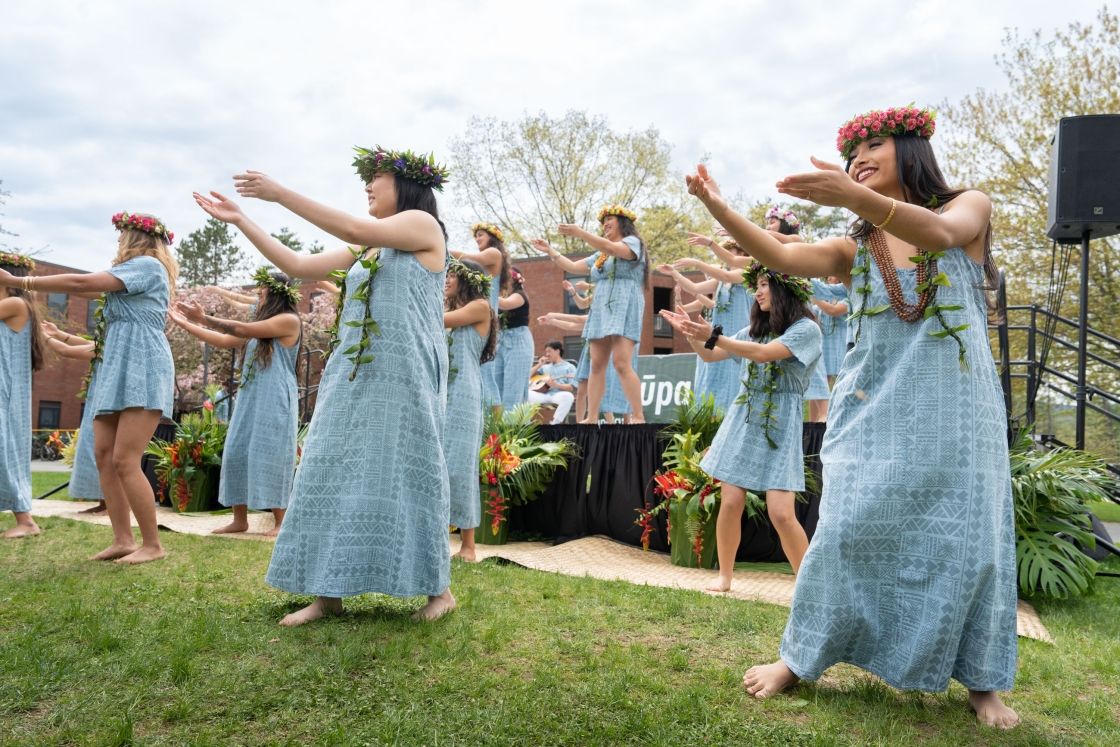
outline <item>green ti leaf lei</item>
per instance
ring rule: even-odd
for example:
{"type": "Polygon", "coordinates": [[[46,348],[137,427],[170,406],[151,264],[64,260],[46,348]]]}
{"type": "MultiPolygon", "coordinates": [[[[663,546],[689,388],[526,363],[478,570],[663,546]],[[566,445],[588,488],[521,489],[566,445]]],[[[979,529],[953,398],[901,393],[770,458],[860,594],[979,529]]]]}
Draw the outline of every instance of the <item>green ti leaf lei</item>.
{"type": "Polygon", "coordinates": [[[103,349],[107,323],[103,314],[107,298],[107,293],[103,293],[93,314],[95,322],[92,335],[80,335],[85,339],[94,341],[93,356],[90,362],[89,368],[82,382],[82,389],[76,396],[80,398],[87,395],[89,386],[97,366],[102,360],[103,349]]]}
{"type": "Polygon", "coordinates": [[[339,284],[340,290],[336,308],[336,317],[329,331],[331,339],[324,358],[332,354],[341,341],[340,334],[340,325],[361,329],[361,335],[358,343],[343,351],[344,356],[355,365],[348,379],[354,381],[360,365],[371,362],[376,358],[368,352],[373,335],[380,336],[378,323],[371,317],[370,304],[372,289],[371,285],[378,268],[379,250],[375,251],[368,259],[363,256],[369,247],[358,249],[350,249],[357,263],[368,270],[368,277],[356,286],[352,294],[347,295],[346,271],[334,270],[328,276],[339,284]],[[364,302],[364,317],[360,320],[341,322],[345,301],[349,299],[364,302]]]}
{"type": "Polygon", "coordinates": [[[450,396],[450,385],[456,379],[459,369],[454,365],[454,355],[452,351],[453,342],[453,338],[452,334],[447,334],[446,338],[448,346],[448,399],[450,396]]]}
{"type": "MultiPolygon", "coordinates": [[[[971,326],[967,323],[952,327],[945,318],[942,312],[962,310],[963,306],[937,304],[936,294],[938,287],[953,287],[945,271],[934,274],[936,261],[945,257],[945,252],[929,252],[919,249],[919,256],[907,258],[917,265],[924,265],[927,281],[915,287],[915,292],[920,293],[932,288],[929,306],[924,310],[923,321],[936,316],[942,330],[927,332],[930,336],[940,339],[952,338],[958,345],[960,370],[967,373],[971,370],[967,358],[967,348],[958,334],[971,326]]],[[[854,340],[855,344],[860,342],[863,318],[881,314],[892,307],[888,304],[870,307],[872,256],[864,241],[860,241],[855,264],[852,270],[852,290],[860,295],[862,301],[860,309],[847,317],[847,321],[857,320],[857,328],[854,340]],[[856,282],[863,283],[857,287],[856,282]]]]}
{"type": "Polygon", "coordinates": [[[720,314],[725,313],[731,309],[732,302],[730,286],[721,282],[717,288],[715,300],[716,304],[714,310],[714,314],[720,314]],[[721,293],[726,292],[724,296],[725,300],[720,302],[721,293]]]}
{"type": "MultiPolygon", "coordinates": [[[[752,402],[752,389],[758,388],[756,383],[759,378],[766,377],[760,387],[765,397],[760,414],[760,426],[770,448],[775,449],[779,447],[773,436],[773,430],[780,424],[776,415],[776,404],[773,398],[776,392],[778,380],[784,373],[777,360],[762,364],[750,361],[747,368],[747,379],[741,382],[746,390],[736,398],[735,404],[746,406],[746,422],[750,423],[753,411],[752,402]]],[[[773,337],[768,335],[763,344],[769,342],[773,337]]]]}

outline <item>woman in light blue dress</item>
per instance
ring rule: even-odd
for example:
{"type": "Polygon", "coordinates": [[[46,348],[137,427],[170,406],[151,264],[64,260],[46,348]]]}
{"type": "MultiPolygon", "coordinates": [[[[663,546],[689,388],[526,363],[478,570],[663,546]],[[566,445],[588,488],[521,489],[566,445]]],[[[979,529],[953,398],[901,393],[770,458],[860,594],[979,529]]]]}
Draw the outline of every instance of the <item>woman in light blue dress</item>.
{"type": "Polygon", "coordinates": [[[808,306],[809,284],[806,279],[772,274],[756,262],[745,271],[745,280],[756,293],[750,326],[726,336],[720,326],[691,320],[687,315],[665,311],[661,314],[685,334],[696,353],[709,361],[732,357],[741,364],[739,397],[727,412],[700,466],[712,477],[723,482],[716,532],[720,571],[717,581],[706,588],[723,593],[731,588],[735,558],[741,538],[741,521],[747,491],[765,494],[768,515],[778,534],[785,554],[796,574],[809,542],[795,514],[796,493],[805,489],[802,443],[802,398],[821,356],[820,329],[808,306]]]}
{"type": "MultiPolygon", "coordinates": [[[[477,253],[450,250],[451,256],[457,259],[470,260],[480,264],[491,279],[489,298],[494,314],[500,314],[499,301],[513,292],[512,267],[508,251],[504,244],[503,231],[495,223],[478,222],[470,228],[478,249],[477,253]]],[[[499,348],[494,358],[483,365],[481,371],[485,399],[491,407],[499,409],[506,405],[503,387],[504,377],[498,371],[504,368],[500,363],[502,352],[501,344],[503,332],[498,337],[499,348]]],[[[530,345],[530,365],[532,357],[532,346],[530,345]]],[[[526,373],[526,395],[528,377],[526,373]]]]}
{"type": "Polygon", "coordinates": [[[542,239],[534,239],[531,244],[570,274],[590,275],[592,284],[596,286],[592,307],[584,331],[584,336],[590,346],[591,372],[588,397],[588,419],[580,422],[594,422],[592,413],[598,412],[605,392],[607,367],[612,365],[618,374],[624,394],[634,413],[632,422],[643,423],[640,380],[631,364],[634,349],[641,340],[645,302],[645,291],[649,289],[650,263],[646,248],[635,227],[636,213],[624,207],[613,205],[600,209],[599,219],[604,235],[597,236],[573,224],[562,224],[557,228],[560,234],[581,240],[598,251],[584,260],[570,260],[542,239]]]}
{"type": "Polygon", "coordinates": [[[501,322],[500,343],[497,348],[494,362],[496,382],[501,393],[502,408],[509,409],[528,400],[530,372],[534,363],[534,340],[529,326],[530,314],[530,304],[524,288],[524,278],[515,266],[510,269],[511,279],[511,291],[498,301],[501,322]]]}
{"type": "MultiPolygon", "coordinates": [[[[100,485],[100,480],[95,457],[92,408],[85,406],[83,411],[74,454],[74,461],[67,490],[70,497],[85,500],[98,500],[98,505],[80,512],[99,515],[105,512],[106,508],[100,485]]],[[[84,338],[64,332],[51,322],[42,322],[42,327],[48,347],[57,354],[65,358],[88,361],[93,360],[95,343],[84,338]]],[[[92,371],[86,387],[85,396],[88,404],[96,385],[96,375],[92,371]]]]}
{"type": "Polygon", "coordinates": [[[329,277],[340,280],[343,302],[329,359],[323,375],[286,515],[275,544],[266,582],[290,593],[315,595],[315,602],[281,620],[282,625],[300,625],[341,610],[343,597],[376,592],[398,597],[427,596],[427,602],[413,617],[432,621],[455,608],[450,586],[450,497],[447,467],[441,440],[445,427],[449,351],[443,321],[447,239],[434,193],[448,173],[426,157],[378,149],[359,149],[355,165],[364,183],[371,218],[353,216],[299,195],[255,170],[234,177],[240,195],[276,202],[349,245],[367,247],[352,254],[348,247],[305,256],[291,251],[245,215],[236,203],[216,193],[194,198],[209,215],[235,225],[269,261],[291,277],[315,280],[329,277]]]}
{"type": "Polygon", "coordinates": [[[462,545],[457,557],[469,562],[476,560],[475,531],[482,519],[479,486],[479,452],[482,444],[484,425],[483,396],[480,367],[494,356],[499,325],[488,299],[489,278],[480,264],[471,260],[453,260],[446,275],[444,325],[450,336],[450,366],[446,422],[443,440],[450,490],[450,524],[461,529],[462,545]]]}
{"type": "Polygon", "coordinates": [[[822,449],[823,485],[819,524],[799,573],[778,662],[748,670],[743,682],[754,697],[769,697],[803,678],[814,680],[836,662],[847,662],[873,673],[894,688],[939,692],[954,678],[969,690],[969,704],[982,724],[1010,729],[1019,717],[999,699],[998,691],[1012,688],[1016,672],[1016,555],[1006,412],[987,337],[985,291],[996,286],[999,274],[991,255],[991,201],[982,192],[951,189],[944,180],[929,142],[933,132],[933,112],[906,107],[866,114],[867,134],[849,122],[837,139],[847,168],[817,161],[815,171],[779,180],[779,193],[851,211],[858,219],[846,237],[824,239],[811,247],[782,245],[730,209],[704,166],[688,178],[689,188],[748,252],[771,267],[803,276],[839,276],[851,289],[855,346],[845,357],[833,391],[831,421],[822,449]],[[917,293],[922,280],[943,274],[946,281],[917,293]]]}
{"type": "Polygon", "coordinates": [[[106,294],[101,320],[94,332],[98,339],[91,367],[96,370],[97,384],[85,406],[92,411],[96,461],[103,494],[113,529],[112,545],[91,559],[136,563],[152,561],[166,556],[158,534],[153,490],[141,467],[141,458],[161,418],[171,418],[174,398],[174,363],[165,333],[166,313],[178,273],[178,266],[169,248],[174,235],[154,216],[121,212],[111,219],[120,234],[117,254],[109,271],[86,274],[62,274],[34,279],[35,291],[66,293],[94,299],[106,294]],[[143,544],[137,549],[129,517],[130,508],[140,529],[143,544]]]}
{"type": "Polygon", "coordinates": [[[839,371],[847,351],[849,302],[847,288],[834,277],[829,277],[825,283],[818,279],[813,279],[814,291],[813,303],[821,310],[820,318],[823,337],[822,345],[824,370],[831,385],[839,371]]]}
{"type": "Polygon", "coordinates": [[[219,349],[247,348],[235,405],[224,445],[219,486],[219,504],[234,509],[231,524],[212,530],[216,534],[248,532],[248,509],[273,512],[274,526],[263,536],[277,536],[286,512],[295,474],[299,420],[298,386],[296,376],[301,334],[301,325],[297,307],[300,295],[286,274],[260,269],[254,277],[258,290],[259,303],[252,322],[242,322],[206,315],[198,303],[180,303],[169,313],[171,320],[199,339],[219,349]]]}
{"type": "Polygon", "coordinates": [[[32,507],[31,464],[31,390],[32,372],[42,369],[45,344],[38,313],[27,286],[39,279],[29,277],[35,265],[29,257],[0,253],[0,276],[5,282],[0,282],[0,354],[0,472],[0,511],[12,511],[17,524],[3,533],[4,538],[20,538],[39,534],[40,530],[30,513],[32,507]]]}

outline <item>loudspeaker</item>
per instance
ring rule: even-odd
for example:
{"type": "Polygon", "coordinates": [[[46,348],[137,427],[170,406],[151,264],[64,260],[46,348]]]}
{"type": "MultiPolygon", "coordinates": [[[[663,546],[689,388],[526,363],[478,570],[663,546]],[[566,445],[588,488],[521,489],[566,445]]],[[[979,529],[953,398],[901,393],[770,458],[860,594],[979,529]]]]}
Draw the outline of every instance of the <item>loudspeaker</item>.
{"type": "Polygon", "coordinates": [[[1049,193],[1047,217],[1047,236],[1061,243],[1079,243],[1085,230],[1094,239],[1120,233],[1120,115],[1087,115],[1060,119],[1051,143],[1049,193]]]}

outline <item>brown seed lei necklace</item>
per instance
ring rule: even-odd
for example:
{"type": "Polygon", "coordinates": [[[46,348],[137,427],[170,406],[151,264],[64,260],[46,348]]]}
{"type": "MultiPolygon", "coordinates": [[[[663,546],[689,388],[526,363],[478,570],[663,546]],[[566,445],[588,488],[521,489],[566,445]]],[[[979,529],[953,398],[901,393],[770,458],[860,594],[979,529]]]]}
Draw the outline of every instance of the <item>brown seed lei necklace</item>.
{"type": "Polygon", "coordinates": [[[937,276],[937,259],[917,263],[917,279],[918,287],[925,287],[918,295],[918,304],[911,304],[904,299],[893,258],[890,253],[884,230],[876,228],[872,230],[867,240],[870,252],[882,276],[890,301],[891,307],[902,321],[914,322],[921,318],[929,304],[933,301],[936,294],[936,286],[926,282],[930,273],[937,276]]]}

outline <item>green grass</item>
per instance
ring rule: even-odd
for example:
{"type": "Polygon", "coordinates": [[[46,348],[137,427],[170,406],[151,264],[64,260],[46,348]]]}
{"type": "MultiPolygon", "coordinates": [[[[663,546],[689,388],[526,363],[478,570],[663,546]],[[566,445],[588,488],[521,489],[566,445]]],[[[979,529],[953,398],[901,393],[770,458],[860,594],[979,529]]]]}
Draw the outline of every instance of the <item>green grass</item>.
{"type": "MultiPolygon", "coordinates": [[[[70,477],[70,473],[50,472],[32,472],[32,495],[36,498],[42,495],[51,489],[69,481],[70,477]]],[[[73,500],[66,489],[64,489],[48,497],[51,500],[73,500]]]]}
{"type": "Polygon", "coordinates": [[[1120,522],[1120,504],[1108,502],[1095,502],[1088,505],[1090,509],[1101,521],[1112,522],[1120,522]]]}
{"type": "Polygon", "coordinates": [[[368,595],[350,600],[345,616],[295,629],[278,628],[277,619],[310,600],[274,591],[262,583],[271,545],[164,533],[169,559],[135,568],[81,562],[109,540],[109,528],[59,519],[42,519],[43,536],[0,545],[0,744],[25,745],[667,745],[765,745],[1120,744],[1120,579],[1101,579],[1091,597],[1038,605],[1057,645],[1021,639],[1018,685],[1008,700],[1025,718],[1022,728],[1007,734],[976,726],[960,685],[938,695],[896,692],[849,666],[834,667],[819,684],[807,684],[763,704],[747,698],[739,681],[748,665],[773,660],[788,612],[780,607],[686,592],[541,573],[492,561],[452,567],[459,610],[435,624],[416,624],[408,618],[421,602],[368,595]]]}

